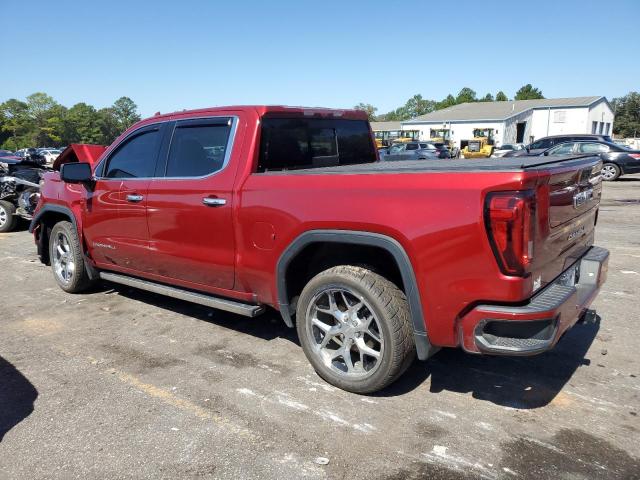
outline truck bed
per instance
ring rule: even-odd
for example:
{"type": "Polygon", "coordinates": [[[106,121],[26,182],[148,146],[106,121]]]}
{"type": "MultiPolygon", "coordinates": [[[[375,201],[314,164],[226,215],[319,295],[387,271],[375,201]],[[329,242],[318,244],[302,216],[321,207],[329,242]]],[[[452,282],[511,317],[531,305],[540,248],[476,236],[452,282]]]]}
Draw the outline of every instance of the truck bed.
{"type": "Polygon", "coordinates": [[[561,162],[566,166],[577,165],[584,162],[597,160],[598,156],[588,155],[563,155],[559,156],[512,157],[504,158],[468,159],[457,159],[394,161],[339,166],[321,167],[306,169],[276,171],[263,173],[270,175],[313,174],[338,174],[381,173],[405,173],[439,171],[458,171],[471,172],[494,171],[511,171],[532,170],[537,168],[544,167],[561,162]]]}

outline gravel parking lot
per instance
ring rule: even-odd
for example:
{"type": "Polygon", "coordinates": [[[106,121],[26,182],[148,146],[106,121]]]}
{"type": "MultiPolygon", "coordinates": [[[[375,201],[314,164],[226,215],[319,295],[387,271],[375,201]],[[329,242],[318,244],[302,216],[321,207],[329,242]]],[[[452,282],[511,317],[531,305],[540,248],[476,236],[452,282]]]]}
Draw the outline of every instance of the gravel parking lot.
{"type": "Polygon", "coordinates": [[[640,361],[637,323],[640,280],[640,175],[605,185],[596,243],[612,250],[609,279],[594,305],[601,319],[600,325],[577,325],[553,351],[533,358],[496,358],[471,356],[455,350],[443,350],[426,363],[416,362],[400,381],[376,396],[359,396],[332,388],[316,376],[299,348],[295,332],[286,328],[275,313],[249,319],[110,284],[86,295],[69,295],[57,288],[49,268],[39,263],[28,231],[0,235],[0,271],[2,275],[0,330],[0,478],[356,478],[383,479],[640,478],[640,361]]]}

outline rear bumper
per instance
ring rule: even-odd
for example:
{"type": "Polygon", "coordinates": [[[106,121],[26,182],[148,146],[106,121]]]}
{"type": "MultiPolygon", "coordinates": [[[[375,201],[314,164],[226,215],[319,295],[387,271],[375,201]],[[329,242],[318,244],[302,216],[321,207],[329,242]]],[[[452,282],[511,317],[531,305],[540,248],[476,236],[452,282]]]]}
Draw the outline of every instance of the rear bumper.
{"type": "Polygon", "coordinates": [[[463,317],[459,324],[460,343],[467,352],[506,355],[533,355],[551,349],[566,331],[580,319],[596,296],[602,284],[606,281],[609,256],[608,250],[598,247],[593,247],[575,262],[556,279],[537,293],[524,305],[515,306],[493,305],[479,305],[463,317]]]}

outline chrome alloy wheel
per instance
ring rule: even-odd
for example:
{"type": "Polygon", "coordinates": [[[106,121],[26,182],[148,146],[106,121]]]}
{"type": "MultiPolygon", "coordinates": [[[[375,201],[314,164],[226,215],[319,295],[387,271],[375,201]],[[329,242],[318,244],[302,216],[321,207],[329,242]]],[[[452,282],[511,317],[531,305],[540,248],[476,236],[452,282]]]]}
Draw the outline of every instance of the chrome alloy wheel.
{"type": "Polygon", "coordinates": [[[601,174],[605,180],[610,180],[616,177],[617,171],[615,167],[609,164],[602,166],[601,174]]]}
{"type": "Polygon", "coordinates": [[[53,241],[53,250],[54,254],[53,263],[54,271],[59,280],[66,284],[70,283],[73,277],[75,270],[75,263],[69,240],[63,232],[58,232],[53,241]]]}
{"type": "Polygon", "coordinates": [[[380,364],[384,349],[384,342],[379,324],[371,308],[361,296],[346,288],[329,288],[316,294],[310,303],[307,312],[307,333],[314,352],[326,367],[335,373],[353,378],[365,378],[374,373],[380,364]]]}
{"type": "Polygon", "coordinates": [[[8,219],[8,214],[6,210],[0,206],[0,227],[4,226],[7,223],[8,219]]]}

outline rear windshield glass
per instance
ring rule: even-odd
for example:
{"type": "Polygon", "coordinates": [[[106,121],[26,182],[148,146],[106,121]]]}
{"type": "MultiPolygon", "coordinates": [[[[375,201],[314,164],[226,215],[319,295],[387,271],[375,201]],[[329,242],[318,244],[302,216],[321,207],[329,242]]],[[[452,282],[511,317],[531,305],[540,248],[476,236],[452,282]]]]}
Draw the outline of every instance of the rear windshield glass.
{"type": "Polygon", "coordinates": [[[262,128],[258,172],[304,169],[341,165],[349,165],[376,162],[376,156],[367,121],[355,120],[303,118],[262,118],[262,128]]]}

